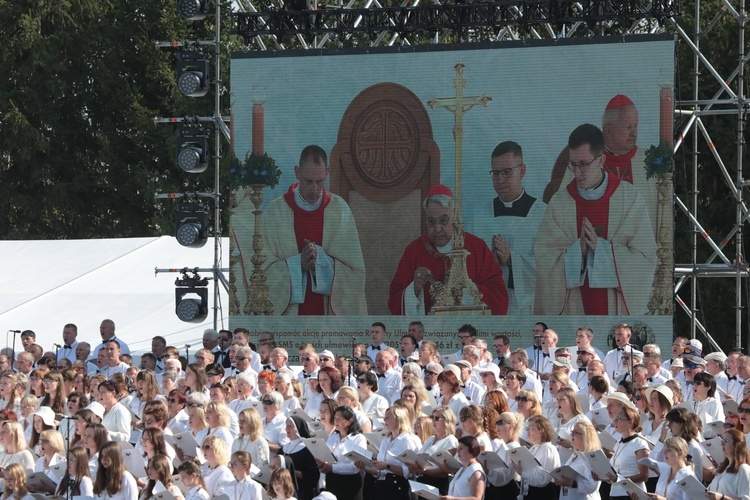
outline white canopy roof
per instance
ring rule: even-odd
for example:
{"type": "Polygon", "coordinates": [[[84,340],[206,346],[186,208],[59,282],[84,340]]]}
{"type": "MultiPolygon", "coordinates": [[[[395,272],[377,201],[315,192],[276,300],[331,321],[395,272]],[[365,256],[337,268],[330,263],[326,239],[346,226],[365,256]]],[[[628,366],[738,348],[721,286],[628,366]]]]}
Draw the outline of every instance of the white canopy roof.
{"type": "MultiPolygon", "coordinates": [[[[214,244],[210,240],[202,249],[184,248],[173,237],[163,236],[155,238],[33,241],[0,241],[0,253],[7,265],[3,272],[3,286],[0,292],[0,331],[32,329],[37,335],[37,341],[47,350],[53,350],[53,343],[62,343],[62,329],[66,323],[75,323],[78,328],[78,341],[88,341],[94,349],[100,342],[99,325],[104,318],[115,321],[117,337],[123,339],[133,352],[150,352],[152,338],[157,335],[165,337],[168,344],[182,348],[189,343],[191,354],[199,347],[204,329],[213,327],[213,310],[209,309],[209,317],[202,324],[181,322],[175,315],[174,280],[180,275],[175,273],[154,273],[155,268],[212,268],[214,244]]],[[[220,287],[222,310],[217,326],[228,325],[227,293],[220,287]]],[[[223,267],[228,267],[228,240],[223,240],[223,267]]],[[[0,345],[12,346],[13,334],[8,332],[5,339],[0,336],[0,345]]],[[[209,308],[213,308],[213,281],[209,281],[209,308]]],[[[16,341],[16,350],[20,345],[20,336],[16,341]]],[[[202,273],[201,277],[210,277],[210,273],[202,273]]]]}

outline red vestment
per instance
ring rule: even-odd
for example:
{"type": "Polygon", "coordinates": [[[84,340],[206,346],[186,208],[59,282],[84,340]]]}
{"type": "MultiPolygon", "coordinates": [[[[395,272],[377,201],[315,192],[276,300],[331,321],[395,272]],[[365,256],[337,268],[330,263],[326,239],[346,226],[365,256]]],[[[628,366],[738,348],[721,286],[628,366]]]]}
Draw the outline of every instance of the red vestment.
{"type": "MultiPolygon", "coordinates": [[[[446,271],[450,266],[450,261],[447,255],[439,253],[425,233],[406,247],[390,286],[389,309],[393,315],[405,315],[404,300],[404,293],[414,293],[412,284],[417,267],[429,268],[436,281],[443,283],[446,271]]],[[[464,232],[464,247],[469,253],[466,264],[469,277],[476,285],[483,295],[482,302],[487,305],[493,315],[505,315],[508,307],[508,296],[500,267],[484,241],[469,233],[464,232]]],[[[426,313],[433,307],[428,283],[424,288],[423,294],[426,313]]]]}

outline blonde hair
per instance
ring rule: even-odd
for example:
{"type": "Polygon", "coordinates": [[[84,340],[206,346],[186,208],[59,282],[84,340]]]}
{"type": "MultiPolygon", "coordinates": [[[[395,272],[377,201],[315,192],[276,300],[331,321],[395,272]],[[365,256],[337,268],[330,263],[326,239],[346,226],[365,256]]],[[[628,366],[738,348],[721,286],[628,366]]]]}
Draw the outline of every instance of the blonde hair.
{"type": "Polygon", "coordinates": [[[595,427],[588,421],[582,420],[574,425],[574,431],[581,432],[584,446],[582,451],[586,452],[601,449],[601,444],[595,427]]]}
{"type": "Polygon", "coordinates": [[[47,440],[49,444],[55,451],[58,454],[63,451],[64,451],[65,447],[62,435],[59,431],[51,429],[45,430],[40,434],[40,440],[47,440]]]}
{"type": "Polygon", "coordinates": [[[257,410],[253,408],[248,408],[241,411],[238,417],[244,417],[251,426],[252,427],[252,431],[249,437],[252,442],[256,442],[263,434],[263,427],[261,418],[257,410]]]}
{"type": "Polygon", "coordinates": [[[201,444],[202,447],[206,445],[211,446],[216,461],[218,465],[228,466],[230,457],[229,450],[224,440],[217,436],[206,436],[201,444]]]}
{"type": "Polygon", "coordinates": [[[15,463],[9,465],[5,468],[4,473],[11,476],[14,481],[14,489],[10,490],[6,485],[2,498],[7,499],[12,497],[16,499],[21,500],[24,496],[28,494],[26,470],[22,465],[15,463]]]}
{"type": "Polygon", "coordinates": [[[221,402],[212,401],[207,404],[206,411],[213,411],[219,415],[219,426],[229,428],[231,424],[231,417],[229,412],[231,411],[225,403],[221,402]]]}
{"type": "Polygon", "coordinates": [[[519,436],[522,433],[524,417],[520,413],[506,412],[501,413],[499,418],[509,423],[511,430],[511,434],[515,437],[519,436]]]}
{"type": "Polygon", "coordinates": [[[529,401],[533,402],[533,406],[529,409],[530,417],[540,415],[542,415],[542,407],[536,392],[528,389],[524,389],[519,391],[517,397],[526,397],[529,401]]]}
{"type": "Polygon", "coordinates": [[[393,418],[395,418],[398,424],[398,427],[396,435],[405,434],[413,434],[413,427],[408,410],[402,406],[393,406],[387,410],[386,409],[386,413],[390,412],[393,418]]]}
{"type": "Polygon", "coordinates": [[[571,410],[574,416],[584,414],[580,406],[578,398],[574,390],[568,387],[564,388],[559,390],[557,396],[558,398],[562,395],[568,398],[571,408],[571,410]]]}
{"type": "Polygon", "coordinates": [[[455,435],[456,431],[456,416],[452,410],[447,406],[440,406],[434,409],[433,408],[433,413],[437,413],[442,417],[445,424],[446,431],[446,435],[455,435]]]}
{"type": "Polygon", "coordinates": [[[338,394],[340,398],[343,395],[349,398],[353,403],[351,407],[358,410],[363,411],[362,405],[359,401],[359,396],[357,391],[352,387],[344,386],[339,389],[339,393],[338,394]]]}
{"type": "MultiPolygon", "coordinates": [[[[2,424],[2,426],[7,426],[10,434],[11,444],[13,449],[10,453],[17,453],[27,449],[27,444],[21,424],[16,421],[5,420],[2,424]]],[[[6,454],[10,451],[6,449],[6,454]]]]}

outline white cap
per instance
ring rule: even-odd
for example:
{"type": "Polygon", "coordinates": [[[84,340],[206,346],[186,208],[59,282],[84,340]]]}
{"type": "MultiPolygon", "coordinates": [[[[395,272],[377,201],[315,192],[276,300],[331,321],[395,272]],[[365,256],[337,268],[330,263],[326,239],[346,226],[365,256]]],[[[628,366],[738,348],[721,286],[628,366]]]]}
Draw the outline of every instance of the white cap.
{"type": "Polygon", "coordinates": [[[568,368],[569,370],[573,370],[573,367],[569,359],[565,357],[560,357],[562,358],[556,358],[552,363],[557,366],[562,366],[568,368]]]}
{"type": "Polygon", "coordinates": [[[331,358],[329,359],[334,360],[336,359],[333,353],[329,350],[325,350],[319,353],[319,358],[326,357],[331,358]]]}
{"type": "Polygon", "coordinates": [[[724,363],[726,363],[727,359],[727,356],[722,352],[718,351],[716,352],[712,352],[703,357],[707,361],[718,361],[724,363]]]}
{"type": "Polygon", "coordinates": [[[461,382],[461,377],[460,368],[454,364],[449,364],[444,367],[444,372],[452,372],[456,377],[459,382],[461,382]]]}
{"type": "Polygon", "coordinates": [[[607,395],[602,398],[602,402],[606,405],[609,400],[614,400],[623,404],[631,409],[636,410],[634,403],[630,400],[627,397],[624,393],[618,392],[614,392],[614,393],[607,395]]]}
{"type": "Polygon", "coordinates": [[[690,339],[688,343],[690,345],[697,348],[698,349],[702,352],[703,348],[701,341],[700,341],[697,339],[690,339]]]}

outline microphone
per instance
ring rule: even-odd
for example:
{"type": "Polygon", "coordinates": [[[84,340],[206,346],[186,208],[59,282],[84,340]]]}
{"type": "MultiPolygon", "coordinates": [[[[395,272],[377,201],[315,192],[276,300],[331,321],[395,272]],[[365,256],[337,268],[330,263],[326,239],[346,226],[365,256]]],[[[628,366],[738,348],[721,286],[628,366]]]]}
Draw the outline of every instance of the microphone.
{"type": "Polygon", "coordinates": [[[62,348],[63,347],[59,344],[55,343],[53,343],[54,346],[58,348],[62,348]]]}
{"type": "Polygon", "coordinates": [[[357,339],[355,338],[357,337],[351,336],[350,337],[351,339],[356,342],[357,339]]]}
{"type": "Polygon", "coordinates": [[[9,333],[21,333],[21,330],[8,330],[9,333]]]}
{"type": "Polygon", "coordinates": [[[185,344],[185,346],[183,347],[189,348],[192,346],[189,344],[185,344]]]}

